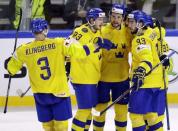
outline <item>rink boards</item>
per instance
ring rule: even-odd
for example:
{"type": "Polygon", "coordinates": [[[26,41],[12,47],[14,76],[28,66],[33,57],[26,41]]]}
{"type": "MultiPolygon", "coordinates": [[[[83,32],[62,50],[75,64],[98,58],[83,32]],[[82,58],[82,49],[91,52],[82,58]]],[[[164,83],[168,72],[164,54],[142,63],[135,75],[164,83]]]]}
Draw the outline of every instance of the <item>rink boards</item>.
{"type": "MultiPolygon", "coordinates": [[[[15,31],[3,31],[1,32],[0,33],[0,81],[0,106],[3,106],[7,90],[8,82],[8,74],[4,67],[4,63],[5,59],[9,57],[13,51],[15,39],[15,31]]],[[[20,89],[24,92],[29,86],[28,74],[23,76],[21,72],[19,72],[17,76],[14,77],[16,78],[12,78],[11,87],[10,91],[9,106],[29,106],[34,105],[34,101],[30,90],[25,97],[21,98],[17,95],[17,90],[20,89]]],[[[178,70],[178,55],[177,53],[174,57],[173,55],[173,61],[174,67],[171,74],[170,75],[170,80],[173,80],[173,82],[169,84],[169,94],[168,92],[169,103],[177,103],[178,105],[178,80],[176,79],[178,75],[177,76],[178,70]]],[[[174,30],[167,30],[167,32],[166,39],[172,49],[178,51],[178,31],[174,30]]],[[[29,32],[19,32],[18,38],[17,45],[18,46],[23,43],[27,43],[33,40],[33,35],[29,32]]],[[[57,31],[50,31],[48,35],[48,36],[52,38],[55,37],[66,37],[70,35],[71,31],[69,30],[59,30],[61,31],[55,30],[57,31]]],[[[75,95],[74,97],[74,92],[71,86],[72,102],[74,104],[76,104],[75,95]]],[[[26,70],[22,70],[24,71],[27,73],[26,70]]]]}

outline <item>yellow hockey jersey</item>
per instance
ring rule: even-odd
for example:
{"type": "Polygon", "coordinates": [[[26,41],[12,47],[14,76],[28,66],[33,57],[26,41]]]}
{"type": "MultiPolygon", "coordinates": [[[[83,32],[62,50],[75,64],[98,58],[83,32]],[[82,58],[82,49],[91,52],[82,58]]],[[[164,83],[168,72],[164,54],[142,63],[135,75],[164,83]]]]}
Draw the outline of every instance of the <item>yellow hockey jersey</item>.
{"type": "MultiPolygon", "coordinates": [[[[147,73],[148,72],[149,72],[151,68],[150,67],[146,62],[149,62],[152,66],[153,67],[159,63],[160,62],[156,47],[157,41],[157,36],[148,36],[149,33],[147,32],[152,32],[154,31],[150,28],[148,28],[144,33],[144,34],[139,36],[135,36],[135,37],[132,42],[132,50],[131,48],[132,56],[132,71],[138,67],[139,66],[141,66],[145,68],[147,73]]],[[[143,86],[140,88],[161,88],[162,84],[162,77],[163,79],[162,72],[162,66],[157,67],[152,73],[145,77],[143,86]]]]}
{"type": "MultiPolygon", "coordinates": [[[[100,78],[100,74],[101,58],[101,51],[94,53],[83,59],[79,58],[71,58],[71,65],[70,74],[71,80],[73,83],[84,84],[97,84],[100,78]]],[[[100,31],[98,31],[95,33],[91,30],[88,24],[84,24],[74,30],[70,37],[75,38],[81,45],[85,45],[94,44],[94,39],[101,36],[100,31]]]]}
{"type": "MultiPolygon", "coordinates": [[[[158,27],[157,27],[153,29],[149,28],[146,30],[145,34],[151,38],[154,36],[157,37],[157,43],[155,43],[156,45],[157,53],[159,57],[164,54],[168,53],[169,49],[168,43],[165,41],[165,37],[166,33],[165,29],[162,27],[161,27],[162,43],[161,42],[160,31],[158,27]]],[[[168,85],[168,77],[167,73],[168,69],[166,69],[165,74],[166,84],[166,88],[168,85]]],[[[161,89],[164,89],[164,80],[162,77],[162,84],[161,89]]],[[[163,72],[163,66],[160,65],[162,69],[162,74],[163,72]]],[[[163,73],[162,76],[163,78],[163,73]]]]}
{"type": "Polygon", "coordinates": [[[113,43],[114,43],[117,48],[109,50],[109,51],[105,49],[102,50],[102,58],[101,73],[101,77],[100,81],[109,82],[120,82],[125,80],[128,79],[129,75],[129,69],[130,67],[128,59],[128,55],[130,51],[131,47],[131,37],[128,36],[131,36],[128,32],[126,27],[123,24],[120,29],[117,29],[113,27],[112,26],[109,22],[106,26],[102,27],[102,34],[103,38],[105,38],[109,40],[113,43]]]}
{"type": "Polygon", "coordinates": [[[160,32],[158,27],[157,27],[155,28],[154,29],[155,33],[157,34],[158,40],[157,49],[159,56],[160,56],[168,52],[169,51],[169,47],[167,42],[165,40],[166,31],[165,30],[162,26],[161,28],[162,42],[161,44],[161,38],[160,40],[161,36],[160,38],[160,32]]]}
{"type": "Polygon", "coordinates": [[[23,44],[18,48],[17,49],[14,55],[11,59],[8,64],[8,71],[13,75],[17,73],[21,68],[23,64],[27,64],[26,65],[28,69],[29,78],[33,93],[52,93],[60,97],[64,97],[69,96],[69,89],[66,76],[65,65],[65,56],[77,57],[84,58],[87,56],[86,52],[80,44],[72,44],[66,43],[64,42],[64,38],[57,38],[53,39],[46,39],[43,41],[33,41],[27,44],[23,44]]]}

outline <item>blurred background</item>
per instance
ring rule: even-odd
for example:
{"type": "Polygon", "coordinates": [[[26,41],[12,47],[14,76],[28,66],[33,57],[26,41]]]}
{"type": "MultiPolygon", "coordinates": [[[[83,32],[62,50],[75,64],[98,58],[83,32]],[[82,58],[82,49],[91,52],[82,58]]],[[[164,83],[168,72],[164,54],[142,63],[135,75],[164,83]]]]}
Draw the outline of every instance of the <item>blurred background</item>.
{"type": "MultiPolygon", "coordinates": [[[[85,18],[87,10],[94,7],[98,7],[103,9],[106,12],[107,16],[112,4],[113,3],[117,2],[121,4],[126,4],[129,8],[142,10],[151,15],[157,18],[161,21],[162,25],[168,29],[173,29],[178,28],[178,21],[176,21],[178,18],[178,0],[0,0],[0,30],[13,30],[17,28],[20,16],[19,17],[20,8],[22,8],[22,20],[20,28],[21,31],[28,31],[30,28],[29,24],[31,20],[38,17],[46,19],[50,25],[50,29],[56,30],[63,29],[73,29],[74,27],[86,22],[85,18]]],[[[106,20],[107,23],[107,17],[106,20]]]]}

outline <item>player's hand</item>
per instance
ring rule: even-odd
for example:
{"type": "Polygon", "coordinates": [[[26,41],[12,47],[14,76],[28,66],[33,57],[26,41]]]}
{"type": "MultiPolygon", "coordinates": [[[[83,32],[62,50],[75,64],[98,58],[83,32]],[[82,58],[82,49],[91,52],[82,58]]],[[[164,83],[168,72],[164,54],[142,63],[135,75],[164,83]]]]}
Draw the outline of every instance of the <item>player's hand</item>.
{"type": "Polygon", "coordinates": [[[112,49],[117,48],[116,44],[115,46],[114,43],[113,44],[110,40],[106,39],[103,39],[103,48],[107,49],[108,50],[112,49]]]}
{"type": "Polygon", "coordinates": [[[7,66],[9,62],[12,57],[10,57],[6,59],[4,65],[5,69],[7,69],[7,66]]]}
{"type": "Polygon", "coordinates": [[[109,40],[107,39],[103,39],[99,37],[96,37],[98,38],[94,38],[96,39],[94,40],[96,45],[98,46],[98,50],[102,48],[109,50],[110,50],[110,49],[115,47],[113,43],[109,40]]]}
{"type": "Polygon", "coordinates": [[[136,91],[137,90],[143,85],[145,74],[146,76],[146,70],[142,67],[138,67],[138,68],[134,70],[133,75],[132,81],[133,85],[133,87],[136,91]]]}
{"type": "Polygon", "coordinates": [[[168,68],[170,65],[170,61],[168,57],[166,56],[168,55],[163,55],[161,56],[160,57],[160,61],[164,60],[163,64],[162,65],[166,68],[168,68]]]}

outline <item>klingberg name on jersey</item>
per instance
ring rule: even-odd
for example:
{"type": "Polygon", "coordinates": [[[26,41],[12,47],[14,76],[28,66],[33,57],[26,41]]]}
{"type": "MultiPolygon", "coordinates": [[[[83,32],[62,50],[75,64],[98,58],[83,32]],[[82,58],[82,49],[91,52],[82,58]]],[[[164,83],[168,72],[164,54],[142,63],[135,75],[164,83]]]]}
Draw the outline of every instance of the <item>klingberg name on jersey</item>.
{"type": "Polygon", "coordinates": [[[27,48],[26,51],[26,55],[34,54],[37,53],[49,50],[57,48],[56,47],[56,46],[53,42],[52,44],[48,44],[34,47],[30,48],[27,48]]]}

